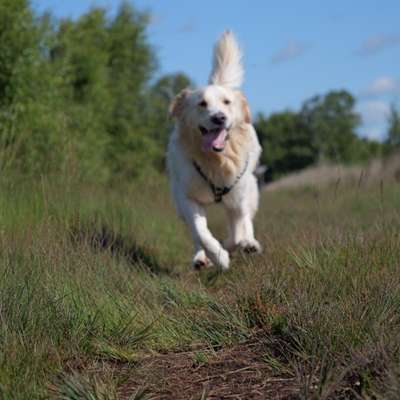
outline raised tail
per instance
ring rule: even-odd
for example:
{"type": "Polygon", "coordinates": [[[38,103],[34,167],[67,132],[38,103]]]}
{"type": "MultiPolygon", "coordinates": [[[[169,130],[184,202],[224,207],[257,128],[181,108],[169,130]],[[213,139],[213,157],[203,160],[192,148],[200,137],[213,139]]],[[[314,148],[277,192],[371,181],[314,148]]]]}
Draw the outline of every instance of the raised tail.
{"type": "Polygon", "coordinates": [[[232,88],[239,88],[243,81],[244,69],[241,61],[242,57],[241,51],[235,37],[231,31],[225,31],[220,38],[214,47],[213,60],[213,65],[209,80],[209,84],[213,84],[232,88]]]}

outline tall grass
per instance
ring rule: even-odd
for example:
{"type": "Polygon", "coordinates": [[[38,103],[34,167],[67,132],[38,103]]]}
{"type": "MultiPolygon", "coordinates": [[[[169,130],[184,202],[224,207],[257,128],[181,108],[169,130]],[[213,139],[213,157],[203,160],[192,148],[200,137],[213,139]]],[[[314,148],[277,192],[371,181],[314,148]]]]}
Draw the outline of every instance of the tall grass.
{"type": "MultiPolygon", "coordinates": [[[[257,336],[264,343],[265,361],[279,373],[290,373],[298,379],[302,396],[329,396],[347,391],[357,391],[358,395],[396,398],[400,392],[398,334],[400,326],[400,275],[398,270],[400,257],[400,188],[394,179],[367,185],[332,185],[323,189],[312,186],[304,188],[264,193],[255,228],[266,249],[263,255],[252,258],[237,254],[229,272],[222,275],[209,270],[198,274],[189,269],[191,243],[185,228],[177,218],[170,202],[166,182],[162,179],[153,184],[120,188],[93,186],[65,179],[43,178],[36,182],[4,178],[0,183],[0,249],[0,399],[30,399],[52,397],[66,399],[115,399],[126,370],[133,374],[137,361],[154,352],[187,349],[195,347],[217,349],[257,336]],[[317,388],[310,392],[311,383],[317,388]]],[[[224,223],[219,211],[211,210],[212,227],[219,237],[224,234],[224,223]]]]}

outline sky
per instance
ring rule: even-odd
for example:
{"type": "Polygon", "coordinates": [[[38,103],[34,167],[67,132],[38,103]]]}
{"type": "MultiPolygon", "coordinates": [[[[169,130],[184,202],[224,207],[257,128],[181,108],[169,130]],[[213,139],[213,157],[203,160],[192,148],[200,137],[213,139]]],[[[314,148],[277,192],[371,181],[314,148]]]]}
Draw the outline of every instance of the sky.
{"type": "MultiPolygon", "coordinates": [[[[138,10],[149,12],[151,16],[147,32],[149,41],[156,51],[159,63],[159,75],[176,72],[184,72],[198,85],[205,85],[210,71],[212,48],[216,39],[226,28],[234,31],[244,53],[245,79],[243,89],[250,103],[253,113],[261,112],[267,115],[287,109],[298,110],[303,102],[313,96],[337,89],[348,89],[356,98],[356,110],[362,115],[362,124],[358,131],[361,136],[381,140],[385,138],[387,127],[387,116],[392,103],[400,104],[400,0],[337,0],[333,1],[299,0],[213,0],[192,1],[176,0],[130,0],[138,10]]],[[[77,18],[94,6],[106,7],[112,17],[121,1],[115,0],[30,0],[37,13],[49,11],[58,18],[77,18]]]]}

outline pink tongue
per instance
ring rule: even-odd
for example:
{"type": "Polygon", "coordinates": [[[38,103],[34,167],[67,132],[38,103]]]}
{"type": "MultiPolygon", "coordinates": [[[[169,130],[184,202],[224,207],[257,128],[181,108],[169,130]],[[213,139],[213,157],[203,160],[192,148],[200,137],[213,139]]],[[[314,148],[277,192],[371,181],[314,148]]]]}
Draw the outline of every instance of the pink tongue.
{"type": "Polygon", "coordinates": [[[222,131],[216,132],[209,132],[206,134],[202,136],[203,141],[202,146],[203,150],[206,151],[210,151],[214,149],[218,149],[221,150],[223,149],[225,145],[225,141],[227,133],[228,132],[224,129],[220,130],[222,131]]]}

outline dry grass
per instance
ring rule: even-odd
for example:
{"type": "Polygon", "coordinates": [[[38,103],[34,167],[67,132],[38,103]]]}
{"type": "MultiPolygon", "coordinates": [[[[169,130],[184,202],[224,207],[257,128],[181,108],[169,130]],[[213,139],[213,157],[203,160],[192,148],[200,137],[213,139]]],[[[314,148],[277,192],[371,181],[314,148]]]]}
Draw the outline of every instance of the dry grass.
{"type": "Polygon", "coordinates": [[[396,154],[385,160],[373,160],[370,164],[362,166],[348,166],[328,164],[309,167],[297,173],[291,174],[279,180],[269,184],[264,189],[270,191],[291,188],[289,189],[300,188],[309,185],[319,186],[336,185],[343,183],[349,185],[354,184],[356,185],[374,183],[381,180],[393,180],[400,181],[400,154],[396,154]]]}

